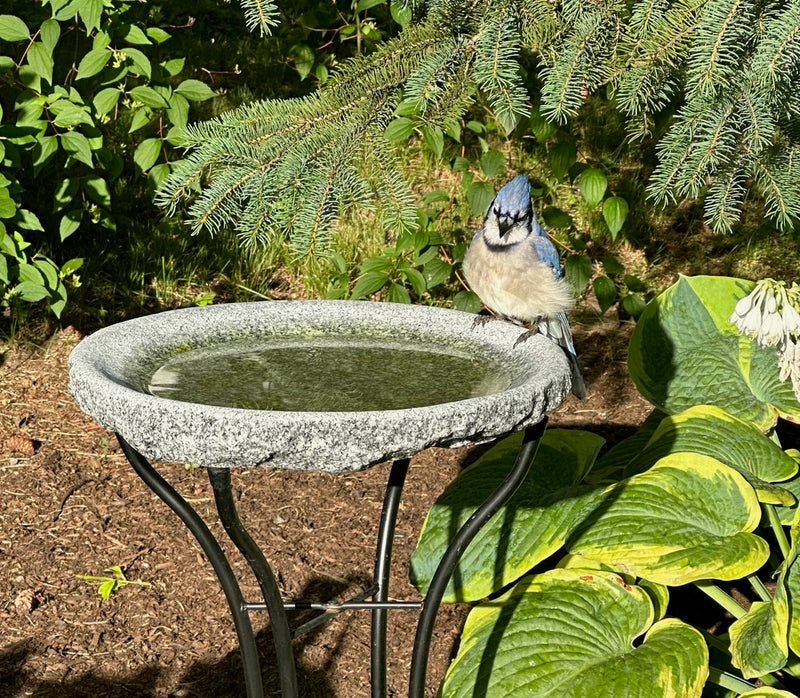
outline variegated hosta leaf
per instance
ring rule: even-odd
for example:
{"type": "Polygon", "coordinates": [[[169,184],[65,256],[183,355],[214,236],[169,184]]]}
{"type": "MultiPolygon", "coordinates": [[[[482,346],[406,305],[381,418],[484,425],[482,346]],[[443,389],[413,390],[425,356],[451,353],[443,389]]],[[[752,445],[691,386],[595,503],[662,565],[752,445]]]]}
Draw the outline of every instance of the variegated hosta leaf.
{"type": "Polygon", "coordinates": [[[713,457],[740,472],[757,491],[760,501],[785,506],[793,506],[795,497],[787,490],[770,484],[787,480],[797,474],[798,463],[748,422],[735,417],[718,407],[707,404],[690,408],[678,414],[667,417],[661,422],[642,452],[631,461],[625,471],[625,475],[642,472],[662,457],[675,452],[695,452],[713,457]]]}
{"type": "Polygon", "coordinates": [[[472,698],[476,696],[502,696],[506,698],[654,698],[694,698],[700,696],[708,671],[708,651],[700,632],[676,619],[662,620],[653,625],[653,607],[647,594],[639,587],[626,584],[619,575],[598,570],[556,569],[524,579],[502,598],[476,606],[469,615],[462,636],[460,651],[447,673],[439,694],[444,698],[472,698]],[[633,648],[634,639],[647,632],[642,644],[633,648]]]}
{"type": "Polygon", "coordinates": [[[713,578],[728,580],[740,578],[760,568],[769,556],[769,548],[764,540],[751,533],[759,523],[761,512],[755,492],[738,472],[707,456],[691,453],[676,453],[661,459],[649,470],[608,488],[599,504],[569,536],[566,546],[569,551],[604,561],[660,584],[679,585],[700,579],[713,578]]]}
{"type": "Polygon", "coordinates": [[[786,663],[788,656],[788,634],[789,610],[785,590],[781,590],[771,602],[754,602],[747,613],[730,626],[732,664],[740,670],[745,678],[754,678],[782,668],[786,663]]]}
{"type": "Polygon", "coordinates": [[[774,425],[779,415],[796,421],[800,420],[800,404],[794,397],[790,383],[780,381],[776,351],[738,335],[734,325],[728,321],[737,301],[753,289],[752,282],[732,278],[703,276],[681,277],[678,282],[650,303],[638,321],[629,346],[629,370],[634,383],[645,397],[668,413],[674,414],[699,404],[716,405],[764,430],[774,425]]]}
{"type": "MultiPolygon", "coordinates": [[[[560,548],[580,511],[597,492],[586,494],[586,489],[577,486],[591,467],[604,440],[594,434],[577,430],[548,429],[544,435],[528,477],[506,506],[491,519],[467,548],[445,595],[445,602],[478,600],[516,580],[534,565],[560,548]]],[[[440,559],[454,534],[507,475],[514,462],[521,443],[521,435],[517,434],[499,443],[463,472],[448,486],[429,512],[411,560],[411,579],[419,590],[426,591],[440,559]]]]}
{"type": "MultiPolygon", "coordinates": [[[[609,564],[579,555],[567,554],[558,562],[557,568],[570,569],[598,570],[617,574],[629,585],[636,583],[636,578],[609,564]]],[[[669,602],[669,590],[666,586],[644,579],[639,579],[638,584],[650,597],[654,607],[655,620],[661,620],[666,614],[669,602]]]]}
{"type": "Polygon", "coordinates": [[[798,698],[796,694],[787,691],[765,686],[740,694],[738,698],[798,698]]]}
{"type": "Polygon", "coordinates": [[[790,622],[788,636],[789,648],[796,654],[800,654],[800,548],[800,513],[797,513],[792,523],[791,534],[791,548],[778,581],[782,580],[788,597],[790,622]]]}

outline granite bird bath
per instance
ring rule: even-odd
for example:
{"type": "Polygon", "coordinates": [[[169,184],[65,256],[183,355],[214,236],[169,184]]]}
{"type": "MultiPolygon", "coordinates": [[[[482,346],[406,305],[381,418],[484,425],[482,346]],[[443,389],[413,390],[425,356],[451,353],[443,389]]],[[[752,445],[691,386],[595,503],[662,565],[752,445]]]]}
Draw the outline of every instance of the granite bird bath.
{"type": "Polygon", "coordinates": [[[474,326],[474,315],[435,307],[348,301],[280,301],[234,304],[175,310],[123,322],[103,329],[84,339],[69,356],[70,392],[82,410],[115,434],[136,472],[183,520],[203,547],[223,586],[238,631],[249,698],[264,695],[249,611],[268,609],[278,656],[283,697],[298,695],[286,609],[315,607],[326,612],[368,607],[373,612],[373,697],[385,696],[386,609],[423,606],[414,649],[409,696],[422,696],[433,622],[446,584],[468,542],[510,496],[526,475],[549,412],[563,402],[571,387],[569,364],[560,348],[539,334],[515,346],[521,328],[499,321],[474,326]],[[334,471],[360,469],[386,460],[394,460],[382,514],[373,588],[344,604],[283,603],[267,561],[240,523],[231,491],[230,468],[263,466],[334,471]],[[395,518],[410,456],[431,446],[458,446],[487,442],[523,428],[527,432],[520,455],[505,483],[481,506],[453,540],[423,602],[388,602],[387,585],[395,518]],[[247,603],[217,540],[189,504],[160,476],[148,459],[207,466],[221,522],[254,571],[266,602],[247,603]]]}

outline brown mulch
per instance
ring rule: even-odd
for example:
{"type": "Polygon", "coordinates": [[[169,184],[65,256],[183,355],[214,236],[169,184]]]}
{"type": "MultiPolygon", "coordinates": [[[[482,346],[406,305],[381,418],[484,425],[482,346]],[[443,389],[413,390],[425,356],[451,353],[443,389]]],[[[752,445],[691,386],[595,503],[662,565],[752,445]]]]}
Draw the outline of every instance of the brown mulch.
{"type": "MultiPolygon", "coordinates": [[[[67,392],[67,356],[82,336],[67,327],[40,347],[17,343],[2,354],[0,374],[0,696],[110,697],[139,696],[241,696],[244,692],[235,633],[222,592],[200,548],[186,528],[133,473],[112,436],[79,411],[67,392]],[[94,587],[76,575],[101,575],[114,564],[122,568],[128,580],[146,582],[122,587],[103,602],[94,587]]],[[[374,543],[389,465],[384,463],[363,472],[338,474],[268,470],[236,472],[233,484],[243,522],[271,560],[285,598],[347,599],[369,585],[374,561],[374,543]]],[[[625,363],[630,326],[587,317],[574,328],[589,393],[584,403],[571,399],[551,416],[551,425],[593,429],[613,442],[631,433],[651,409],[630,384],[625,363]]],[[[369,696],[369,613],[345,613],[295,642],[301,696],[359,698],[369,696]]],[[[428,509],[446,486],[474,456],[474,450],[431,449],[413,458],[399,513],[390,593],[393,598],[419,599],[408,579],[408,561],[428,509]]],[[[407,695],[408,668],[416,621],[415,612],[389,612],[389,696],[407,695]]],[[[167,463],[158,469],[199,512],[222,540],[225,534],[213,514],[212,491],[204,471],[167,463]]],[[[429,673],[430,696],[455,652],[468,606],[446,606],[438,617],[429,673]]],[[[254,615],[268,696],[279,694],[266,614],[254,615]]],[[[227,545],[247,599],[258,600],[260,592],[243,560],[227,545]]]]}

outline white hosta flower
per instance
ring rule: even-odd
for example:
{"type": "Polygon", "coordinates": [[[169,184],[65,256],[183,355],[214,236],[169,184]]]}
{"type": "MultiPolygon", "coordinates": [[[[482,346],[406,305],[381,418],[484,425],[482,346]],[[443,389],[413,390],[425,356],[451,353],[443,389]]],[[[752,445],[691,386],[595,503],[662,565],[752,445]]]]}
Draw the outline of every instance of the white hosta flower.
{"type": "Polygon", "coordinates": [[[728,321],[736,325],[738,331],[763,346],[775,346],[777,351],[781,381],[791,380],[795,396],[800,400],[800,287],[795,283],[787,290],[785,282],[766,279],[759,282],[751,293],[738,301],[728,321]]]}

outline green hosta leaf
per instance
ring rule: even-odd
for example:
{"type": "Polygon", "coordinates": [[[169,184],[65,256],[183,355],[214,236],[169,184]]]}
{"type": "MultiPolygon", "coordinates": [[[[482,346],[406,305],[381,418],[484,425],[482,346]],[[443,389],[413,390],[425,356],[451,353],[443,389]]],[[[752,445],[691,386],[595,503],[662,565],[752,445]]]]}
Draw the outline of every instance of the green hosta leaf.
{"type": "Polygon", "coordinates": [[[737,301],[753,289],[751,282],[725,277],[681,277],[678,282],[649,304],[639,319],[630,342],[628,363],[631,377],[639,390],[648,400],[669,413],[676,413],[698,404],[718,405],[733,415],[752,423],[761,430],[769,429],[781,415],[796,421],[800,419],[800,405],[793,395],[791,385],[779,381],[777,358],[774,348],[762,347],[736,333],[735,327],[727,321],[737,301]]]}
{"type": "Polygon", "coordinates": [[[141,103],[152,108],[165,108],[169,107],[169,103],[164,97],[151,87],[140,85],[130,90],[129,95],[136,100],[141,103]]]}
{"type": "Polygon", "coordinates": [[[215,96],[214,91],[205,83],[199,80],[189,79],[180,83],[180,84],[174,91],[191,101],[204,101],[215,96]]]}
{"type": "Polygon", "coordinates": [[[483,182],[477,181],[472,183],[467,191],[467,199],[473,216],[483,216],[495,195],[494,187],[488,182],[483,182]]]}
{"type": "Polygon", "coordinates": [[[603,172],[595,168],[589,168],[580,173],[578,180],[578,186],[582,196],[588,207],[592,210],[602,199],[608,186],[608,180],[603,172]]]}
{"type": "Polygon", "coordinates": [[[112,55],[111,51],[105,48],[94,49],[85,54],[79,63],[76,78],[78,80],[90,77],[97,74],[102,71],[112,55]]]}
{"type": "MultiPolygon", "coordinates": [[[[562,546],[578,515],[592,501],[595,494],[578,488],[579,483],[592,464],[604,440],[597,435],[577,430],[548,429],[542,439],[528,477],[508,503],[484,526],[466,550],[453,577],[445,596],[447,602],[477,600],[486,596],[520,577],[534,565],[556,551],[562,546]]],[[[457,477],[438,499],[428,514],[417,546],[411,558],[411,580],[421,591],[425,591],[451,537],[506,476],[513,464],[523,436],[517,434],[498,443],[457,477]]]]}
{"type": "Polygon", "coordinates": [[[740,472],[758,492],[761,501],[788,506],[794,505],[794,498],[787,491],[769,484],[784,481],[795,476],[798,471],[798,464],[777,445],[749,423],[735,417],[716,406],[697,406],[663,420],[640,455],[629,464],[625,476],[643,471],[668,454],[682,451],[699,453],[713,457],[740,472]]]}
{"type": "Polygon", "coordinates": [[[628,215],[629,209],[628,203],[624,198],[617,196],[612,196],[605,200],[603,204],[603,216],[613,239],[615,240],[617,235],[621,229],[628,215]]]}
{"type": "Polygon", "coordinates": [[[549,158],[551,169],[555,178],[559,180],[563,179],[570,167],[576,162],[577,154],[576,147],[571,143],[562,141],[551,145],[549,152],[549,158]]]}
{"type": "Polygon", "coordinates": [[[23,20],[13,15],[5,15],[0,15],[0,39],[10,42],[25,41],[30,40],[31,36],[29,29],[23,20]]]}
{"type": "Polygon", "coordinates": [[[503,173],[505,169],[506,158],[503,154],[496,150],[489,150],[480,157],[480,167],[485,177],[489,178],[493,178],[503,173]]]}
{"type": "Polygon", "coordinates": [[[605,313],[613,304],[617,296],[617,288],[613,281],[608,276],[598,276],[593,281],[593,288],[600,307],[601,314],[605,313]]]}
{"type": "Polygon", "coordinates": [[[649,596],[640,587],[627,585],[618,574],[594,570],[556,569],[524,579],[505,596],[472,609],[465,625],[458,654],[448,671],[439,694],[444,698],[472,698],[476,696],[501,696],[505,698],[636,698],[699,698],[708,673],[708,650],[700,632],[676,619],[663,620],[653,625],[654,612],[649,596]],[[643,641],[634,648],[634,641],[646,632],[643,641]]]}
{"type": "Polygon", "coordinates": [[[636,575],[662,584],[678,585],[701,579],[712,578],[728,580],[740,578],[757,570],[767,559],[770,549],[764,540],[751,533],[760,521],[761,511],[755,492],[738,472],[707,456],[691,453],[676,453],[661,459],[649,470],[610,487],[604,492],[601,503],[570,536],[566,546],[569,551],[614,564],[636,575]]]}
{"type": "Polygon", "coordinates": [[[786,663],[788,656],[787,634],[789,618],[788,605],[785,592],[769,602],[753,602],[747,614],[733,623],[729,629],[731,641],[730,647],[733,665],[740,669],[744,678],[754,678],[781,669],[786,663]]]}
{"type": "Polygon", "coordinates": [[[135,164],[144,172],[148,170],[154,165],[158,158],[160,153],[162,144],[160,138],[150,138],[143,141],[138,145],[134,153],[133,159],[135,164]]]}
{"type": "Polygon", "coordinates": [[[363,274],[354,285],[350,298],[354,300],[360,299],[372,294],[379,290],[391,280],[387,273],[374,271],[363,274]]]}

